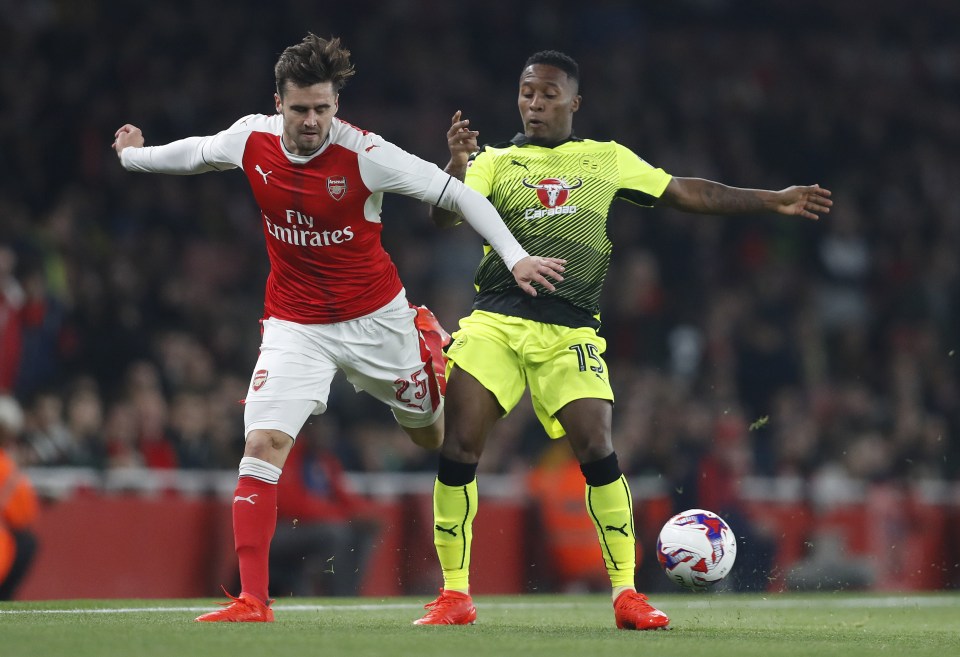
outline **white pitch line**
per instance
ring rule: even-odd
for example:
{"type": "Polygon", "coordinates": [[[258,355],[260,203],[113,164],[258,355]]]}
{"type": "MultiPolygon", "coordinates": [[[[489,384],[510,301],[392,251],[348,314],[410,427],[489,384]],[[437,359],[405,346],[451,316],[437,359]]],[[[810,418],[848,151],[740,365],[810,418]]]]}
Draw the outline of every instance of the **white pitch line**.
{"type": "MultiPolygon", "coordinates": [[[[82,609],[36,609],[14,610],[0,610],[0,615],[7,614],[117,614],[143,612],[196,612],[211,611],[212,605],[205,606],[171,607],[98,608],[82,609]]],[[[420,609],[423,605],[411,604],[344,605],[315,605],[275,604],[272,608],[278,611],[367,611],[397,609],[420,609]]]]}
{"type": "MultiPolygon", "coordinates": [[[[941,595],[910,597],[901,596],[863,597],[831,599],[828,594],[816,598],[794,599],[778,599],[774,597],[761,599],[740,600],[736,594],[704,600],[694,600],[679,602],[672,601],[659,605],[668,610],[680,608],[693,609],[705,609],[714,607],[762,609],[767,608],[791,609],[804,608],[837,608],[960,607],[960,595],[941,595]]],[[[201,606],[68,609],[0,609],[0,615],[33,614],[118,614],[144,612],[165,612],[172,613],[209,611],[211,606],[201,606]]],[[[392,603],[345,605],[309,605],[280,603],[273,606],[277,612],[292,611],[337,612],[419,609],[422,605],[415,603],[392,603]]],[[[481,596],[477,601],[480,606],[489,609],[524,609],[573,608],[582,607],[587,603],[579,602],[484,602],[481,596]]]]}
{"type": "Polygon", "coordinates": [[[941,595],[937,596],[907,597],[897,596],[841,598],[833,600],[829,599],[829,594],[824,594],[824,598],[788,599],[767,598],[737,601],[735,595],[711,600],[692,601],[686,604],[687,609],[703,609],[718,606],[741,607],[757,609],[776,607],[785,609],[808,608],[884,608],[907,607],[960,607],[960,596],[941,595]]]}

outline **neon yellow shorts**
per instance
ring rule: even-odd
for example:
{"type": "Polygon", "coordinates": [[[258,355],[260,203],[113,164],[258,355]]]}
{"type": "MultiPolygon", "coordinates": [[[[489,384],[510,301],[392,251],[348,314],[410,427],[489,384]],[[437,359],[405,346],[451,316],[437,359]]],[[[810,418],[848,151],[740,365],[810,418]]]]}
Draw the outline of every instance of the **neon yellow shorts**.
{"type": "Polygon", "coordinates": [[[571,401],[587,398],[614,400],[606,365],[602,357],[607,343],[591,327],[572,328],[476,310],[460,321],[460,330],[453,333],[454,340],[447,351],[449,376],[453,364],[469,373],[494,394],[506,415],[514,408],[529,384],[534,410],[549,437],[558,438],[566,434],[555,414],[571,401]]]}

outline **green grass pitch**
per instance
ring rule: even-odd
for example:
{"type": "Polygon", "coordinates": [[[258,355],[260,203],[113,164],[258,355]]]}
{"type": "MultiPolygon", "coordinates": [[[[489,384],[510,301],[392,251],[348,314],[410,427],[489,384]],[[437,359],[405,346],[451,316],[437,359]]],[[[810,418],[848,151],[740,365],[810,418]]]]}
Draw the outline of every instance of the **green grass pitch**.
{"type": "Polygon", "coordinates": [[[275,602],[275,624],[209,624],[192,622],[194,617],[215,607],[215,600],[83,600],[0,603],[0,655],[7,657],[240,657],[259,654],[270,657],[461,656],[586,657],[639,655],[661,657],[677,656],[774,657],[800,655],[858,657],[925,655],[940,657],[960,655],[960,593],[934,593],[921,595],[833,593],[752,595],[724,593],[657,595],[651,601],[671,616],[671,631],[633,632],[615,630],[609,597],[598,595],[477,596],[478,623],[470,627],[416,627],[410,622],[418,617],[427,598],[295,598],[275,602]]]}

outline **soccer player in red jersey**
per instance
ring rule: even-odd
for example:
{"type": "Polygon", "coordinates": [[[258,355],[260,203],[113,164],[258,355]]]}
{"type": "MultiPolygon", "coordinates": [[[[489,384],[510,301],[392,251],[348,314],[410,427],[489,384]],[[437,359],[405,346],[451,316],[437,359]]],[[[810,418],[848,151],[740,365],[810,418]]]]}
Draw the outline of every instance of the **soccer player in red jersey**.
{"type": "Polygon", "coordinates": [[[336,37],[326,40],[310,34],[300,43],[287,48],[276,62],[276,115],[247,115],[217,135],[185,138],[162,146],[146,147],[140,129],[128,123],[116,131],[114,147],[125,170],[187,175],[238,168],[246,175],[260,210],[271,269],[267,280],[260,355],[247,392],[244,415],[246,443],[233,502],[234,534],[242,591],[220,610],[199,616],[198,621],[273,621],[268,592],[268,556],[277,516],[277,483],[294,438],[310,415],[325,412],[331,381],[339,369],[353,385],[389,405],[398,423],[417,445],[436,450],[443,442],[442,354],[443,330],[426,308],[414,308],[407,300],[395,266],[382,246],[380,212],[384,192],[403,194],[462,215],[504,261],[520,287],[534,296],[533,282],[553,291],[551,280],[562,281],[563,260],[527,255],[486,199],[434,165],[408,153],[379,136],[336,118],[341,87],[355,73],[349,54],[336,37]]]}

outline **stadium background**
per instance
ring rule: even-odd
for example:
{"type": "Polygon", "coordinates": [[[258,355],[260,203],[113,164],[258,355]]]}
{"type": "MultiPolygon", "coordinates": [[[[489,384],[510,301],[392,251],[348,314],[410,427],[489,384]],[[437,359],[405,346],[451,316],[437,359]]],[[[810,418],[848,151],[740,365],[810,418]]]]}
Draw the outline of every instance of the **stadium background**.
{"type": "MultiPolygon", "coordinates": [[[[265,263],[257,213],[241,176],[229,173],[188,179],[123,173],[110,146],[114,130],[126,121],[142,127],[149,144],[218,131],[248,112],[272,112],[272,67],[278,52],[308,31],[342,36],[359,72],[342,94],[339,116],[441,165],[447,160],[444,132],[455,109],[462,109],[486,141],[511,137],[518,129],[515,81],[525,56],[541,48],[563,49],[581,61],[583,104],[574,124],[579,136],[620,141],[671,173],[767,188],[818,182],[834,190],[835,212],[817,224],[767,216],[715,218],[615,205],[610,228],[616,247],[604,301],[604,331],[618,403],[614,429],[621,463],[636,485],[645,533],[643,584],[662,585],[650,570],[650,535],[672,509],[696,506],[730,511],[757,547],[756,567],[738,586],[955,587],[959,582],[960,378],[960,202],[953,188],[960,177],[960,44],[954,36],[960,9],[948,0],[879,3],[692,0],[669,2],[491,2],[478,7],[442,2],[71,2],[0,3],[3,102],[0,108],[0,386],[23,404],[28,420],[17,450],[48,501],[45,551],[24,595],[47,595],[36,578],[63,579],[55,568],[79,535],[110,542],[109,561],[128,559],[158,573],[160,562],[136,557],[144,537],[169,512],[168,535],[201,534],[240,455],[241,399],[256,355],[265,263]],[[104,509],[131,503],[124,532],[104,509]],[[192,526],[178,525],[180,503],[201,509],[192,526]]],[[[409,447],[385,410],[340,384],[316,430],[330,432],[357,485],[395,508],[404,530],[391,538],[406,557],[381,565],[407,592],[428,586],[410,574],[413,561],[431,563],[421,515],[435,458],[409,447]]],[[[435,231],[420,204],[392,198],[384,204],[385,239],[413,301],[429,305],[449,329],[467,312],[479,241],[469,230],[435,231]]],[[[560,472],[565,462],[524,407],[493,438],[480,470],[517,543],[538,496],[528,477],[560,472]]],[[[204,593],[213,594],[222,545],[215,537],[194,547],[204,593]]],[[[518,565],[512,589],[571,584],[518,565]]],[[[92,568],[93,594],[107,591],[105,574],[92,568]]]]}

